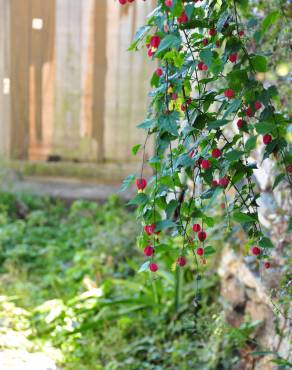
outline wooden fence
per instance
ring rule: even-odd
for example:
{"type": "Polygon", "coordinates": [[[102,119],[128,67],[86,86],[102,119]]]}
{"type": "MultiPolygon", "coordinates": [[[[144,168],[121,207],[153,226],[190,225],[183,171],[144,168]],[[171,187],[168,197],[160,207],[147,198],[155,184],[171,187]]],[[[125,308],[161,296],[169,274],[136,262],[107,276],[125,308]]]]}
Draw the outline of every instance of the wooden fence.
{"type": "Polygon", "coordinates": [[[117,162],[126,163],[132,159],[130,152],[132,145],[142,142],[142,133],[136,128],[136,124],[142,121],[147,107],[147,92],[149,88],[149,78],[154,68],[145,52],[129,53],[127,49],[138,27],[144,23],[146,16],[153,7],[154,1],[138,1],[123,7],[113,0],[0,0],[0,154],[12,159],[36,161],[45,161],[50,160],[84,162],[117,162]]]}

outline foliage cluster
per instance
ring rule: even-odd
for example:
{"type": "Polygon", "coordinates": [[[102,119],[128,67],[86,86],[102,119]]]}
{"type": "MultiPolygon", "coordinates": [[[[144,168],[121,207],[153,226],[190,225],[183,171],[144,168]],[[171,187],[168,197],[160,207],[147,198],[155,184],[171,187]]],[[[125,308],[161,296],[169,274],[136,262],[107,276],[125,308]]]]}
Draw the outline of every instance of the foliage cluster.
{"type": "Polygon", "coordinates": [[[4,321],[9,321],[7,329],[23,333],[31,342],[32,350],[42,350],[56,358],[62,369],[86,370],[139,369],[230,369],[239,359],[241,350],[251,351],[250,340],[255,324],[248,322],[238,329],[232,328],[226,324],[218,298],[219,287],[216,275],[207,273],[206,277],[194,279],[191,266],[186,267],[179,275],[169,272],[167,267],[172,257],[166,253],[161,262],[161,268],[155,279],[148,279],[148,273],[136,273],[141,258],[136,251],[133,236],[137,232],[133,216],[123,208],[117,198],[113,197],[103,207],[91,202],[77,201],[67,208],[61,203],[33,197],[17,197],[2,193],[0,219],[1,297],[1,332],[5,331],[4,321]],[[195,294],[198,283],[201,296],[195,294]]]}
{"type": "MultiPolygon", "coordinates": [[[[270,11],[264,18],[259,16],[262,7],[240,0],[206,1],[158,0],[157,6],[149,16],[145,24],[137,32],[130,50],[148,48],[147,55],[160,64],[151,79],[152,90],[149,94],[151,98],[147,119],[137,126],[146,131],[146,143],[133,147],[133,153],[143,151],[143,161],[141,171],[136,180],[138,194],[130,203],[137,206],[139,218],[144,227],[139,240],[140,247],[152,246],[153,252],[145,250],[149,255],[149,269],[155,272],[159,266],[159,255],[163,250],[157,234],[181,236],[182,248],[177,248],[178,264],[187,257],[195,255],[197,265],[205,262],[205,256],[215,253],[216,249],[210,249],[207,243],[209,235],[217,225],[213,215],[214,204],[223,200],[226,211],[219,226],[233,232],[236,223],[241,225],[247,236],[251,254],[257,257],[260,267],[270,268],[270,255],[273,247],[268,230],[263,228],[259,221],[258,211],[260,192],[254,177],[254,170],[259,169],[265,160],[270,159],[277,164],[278,173],[273,180],[273,191],[282,182],[291,187],[291,153],[289,145],[289,115],[281,106],[277,87],[265,82],[265,75],[273,65],[270,61],[271,51],[261,47],[269,32],[273,32],[280,27],[278,22],[281,12],[277,10],[270,11]],[[147,159],[145,155],[146,144],[150,136],[154,137],[155,147],[153,155],[147,159]],[[147,163],[155,174],[147,181],[142,176],[147,163]],[[200,226],[201,232],[197,233],[195,224],[200,226]]],[[[130,176],[124,181],[123,190],[133,181],[135,176],[130,176]]],[[[286,14],[285,5],[281,11],[286,14]]]]}

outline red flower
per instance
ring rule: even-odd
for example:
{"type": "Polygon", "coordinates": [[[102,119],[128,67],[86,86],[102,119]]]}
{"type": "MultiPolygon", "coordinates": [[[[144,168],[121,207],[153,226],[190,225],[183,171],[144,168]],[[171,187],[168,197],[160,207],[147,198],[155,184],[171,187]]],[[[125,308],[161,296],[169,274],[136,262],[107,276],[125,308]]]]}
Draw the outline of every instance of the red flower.
{"type": "Polygon", "coordinates": [[[227,89],[227,91],[226,89],[224,93],[225,97],[227,97],[228,99],[232,99],[234,96],[234,91],[231,89],[227,89]]]}
{"type": "Polygon", "coordinates": [[[188,22],[188,18],[186,13],[184,12],[186,11],[183,11],[180,16],[180,17],[177,18],[177,20],[179,24],[188,22]]]}
{"type": "Polygon", "coordinates": [[[172,0],[165,0],[165,6],[170,7],[172,6],[172,0]]]}
{"type": "Polygon", "coordinates": [[[244,122],[245,123],[243,119],[239,119],[237,122],[237,126],[239,130],[240,129],[244,126],[244,122]]]}
{"type": "Polygon", "coordinates": [[[161,68],[157,68],[155,73],[157,73],[155,74],[159,77],[163,75],[163,70],[161,68]]]}
{"type": "Polygon", "coordinates": [[[189,154],[190,158],[193,158],[195,152],[193,148],[189,154]]]}
{"type": "Polygon", "coordinates": [[[136,181],[136,186],[138,190],[142,191],[146,188],[147,184],[147,180],[144,178],[137,178],[136,181]]]}
{"type": "Polygon", "coordinates": [[[218,49],[221,45],[220,41],[218,40],[217,39],[216,44],[216,45],[218,49]]]}
{"type": "Polygon", "coordinates": [[[204,38],[202,42],[204,46],[207,46],[208,44],[208,39],[206,38],[204,38]]]}
{"type": "Polygon", "coordinates": [[[268,261],[267,260],[264,264],[264,267],[267,269],[269,269],[271,266],[270,262],[268,261]]]}
{"type": "Polygon", "coordinates": [[[200,231],[198,234],[198,239],[202,242],[206,239],[207,235],[205,231],[200,231]]]}
{"type": "Polygon", "coordinates": [[[245,111],[245,112],[248,117],[252,117],[254,114],[251,108],[249,106],[245,111]]]}
{"type": "Polygon", "coordinates": [[[244,31],[242,30],[238,32],[238,34],[240,37],[244,36],[244,31]]]}
{"type": "Polygon", "coordinates": [[[197,161],[197,165],[200,166],[201,166],[203,159],[201,158],[200,157],[197,161]]]}
{"type": "Polygon", "coordinates": [[[144,255],[148,257],[152,256],[154,252],[154,248],[153,247],[148,245],[148,247],[147,245],[144,249],[144,255]]]}
{"type": "Polygon", "coordinates": [[[155,232],[156,225],[154,224],[150,224],[152,225],[145,225],[144,230],[146,233],[146,234],[150,236],[151,235],[155,232]]]}
{"type": "Polygon", "coordinates": [[[171,97],[173,99],[171,100],[176,100],[178,96],[177,93],[173,93],[171,97]]]}
{"type": "Polygon", "coordinates": [[[286,169],[288,173],[292,173],[292,165],[288,165],[286,168],[286,169]]]}
{"type": "Polygon", "coordinates": [[[211,28],[209,31],[209,34],[211,37],[215,35],[217,32],[215,28],[211,28]]]}
{"type": "Polygon", "coordinates": [[[261,253],[261,249],[259,247],[255,246],[251,248],[251,253],[256,256],[260,255],[261,253]]]}
{"type": "Polygon", "coordinates": [[[199,232],[201,229],[200,225],[198,224],[194,224],[192,228],[194,232],[199,232]]]}
{"type": "Polygon", "coordinates": [[[223,178],[219,179],[219,185],[225,188],[227,187],[229,183],[229,179],[225,176],[223,178]]]}
{"type": "Polygon", "coordinates": [[[204,254],[204,249],[202,247],[198,247],[200,248],[197,248],[196,252],[199,256],[203,256],[204,254]]]}
{"type": "Polygon", "coordinates": [[[265,134],[263,137],[263,142],[266,146],[267,145],[272,141],[272,136],[269,134],[265,134]]]}
{"type": "Polygon", "coordinates": [[[217,180],[211,180],[211,185],[216,188],[219,184],[218,184],[217,180]]]}
{"type": "Polygon", "coordinates": [[[208,70],[208,66],[202,62],[199,62],[198,65],[198,70],[203,71],[204,70],[208,70]]]}
{"type": "Polygon", "coordinates": [[[255,101],[254,104],[254,109],[257,110],[261,109],[262,105],[261,102],[257,101],[255,101]]]}
{"type": "Polygon", "coordinates": [[[158,265],[155,263],[150,263],[149,266],[150,271],[152,272],[156,272],[158,269],[158,265]]]}
{"type": "Polygon", "coordinates": [[[152,36],[150,40],[150,45],[155,48],[158,48],[161,40],[162,39],[158,36],[152,36]]]}
{"type": "Polygon", "coordinates": [[[152,48],[149,48],[147,53],[149,57],[152,57],[154,53],[153,52],[151,49],[152,48]]]}
{"type": "Polygon", "coordinates": [[[213,158],[219,158],[221,156],[221,152],[219,148],[215,148],[213,149],[211,154],[213,158]]]}
{"type": "Polygon", "coordinates": [[[235,63],[237,60],[237,53],[233,53],[235,54],[231,54],[229,57],[230,62],[235,63]]]}
{"type": "Polygon", "coordinates": [[[203,159],[201,165],[202,168],[206,170],[210,168],[211,166],[211,162],[209,160],[203,159]]]}
{"type": "Polygon", "coordinates": [[[127,0],[119,0],[119,3],[122,5],[126,4],[127,0]]]}
{"type": "Polygon", "coordinates": [[[182,267],[186,265],[186,258],[182,256],[180,256],[179,258],[178,256],[177,263],[178,265],[182,267]]]}

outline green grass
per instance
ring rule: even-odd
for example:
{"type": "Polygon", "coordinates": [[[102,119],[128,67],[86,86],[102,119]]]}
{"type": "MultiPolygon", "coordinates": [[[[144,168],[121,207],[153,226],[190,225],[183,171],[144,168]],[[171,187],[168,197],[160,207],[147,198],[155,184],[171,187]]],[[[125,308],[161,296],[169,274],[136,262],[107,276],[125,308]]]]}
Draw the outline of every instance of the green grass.
{"type": "Polygon", "coordinates": [[[161,258],[159,274],[154,278],[148,272],[136,273],[144,258],[136,246],[137,226],[134,214],[127,211],[117,198],[113,197],[104,205],[82,201],[75,202],[67,209],[63,203],[41,198],[0,193],[0,293],[1,319],[9,323],[3,329],[19,331],[29,340],[31,351],[41,350],[50,354],[64,370],[104,370],[123,369],[131,370],[152,369],[174,370],[203,369],[229,369],[238,359],[238,349],[245,345],[252,330],[230,328],[225,322],[221,307],[217,301],[219,288],[216,274],[206,272],[207,278],[198,280],[199,274],[190,264],[179,273],[172,272],[169,267],[172,256],[166,252],[161,258]],[[197,283],[201,289],[198,295],[197,283]]]}

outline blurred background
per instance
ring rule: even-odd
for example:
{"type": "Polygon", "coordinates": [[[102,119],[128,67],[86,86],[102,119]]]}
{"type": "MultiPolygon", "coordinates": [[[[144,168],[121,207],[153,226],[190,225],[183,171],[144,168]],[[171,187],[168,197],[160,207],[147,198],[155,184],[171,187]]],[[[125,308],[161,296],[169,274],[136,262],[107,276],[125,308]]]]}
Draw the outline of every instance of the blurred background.
{"type": "MultiPolygon", "coordinates": [[[[132,155],[131,147],[143,142],[143,133],[135,127],[145,119],[148,103],[149,81],[156,66],[146,55],[146,49],[135,53],[127,51],[136,31],[156,4],[156,0],[136,1],[123,7],[113,0],[0,0],[0,296],[0,370],[121,370],[282,369],[291,368],[289,337],[290,331],[289,295],[291,291],[288,269],[282,270],[289,262],[289,214],[292,202],[284,185],[279,185],[276,192],[272,191],[271,179],[277,172],[277,163],[266,160],[262,170],[256,173],[257,191],[261,192],[260,220],[269,229],[275,246],[274,261],[269,271],[259,271],[254,258],[246,257],[245,236],[240,228],[234,229],[228,237],[218,226],[210,230],[210,238],[219,252],[197,271],[191,257],[183,271],[175,268],[171,249],[181,244],[180,239],[162,240],[165,245],[159,272],[153,278],[146,272],[137,272],[144,260],[142,252],[136,246],[136,238],[140,230],[133,211],[126,202],[132,193],[117,193],[123,178],[139,170],[141,157],[132,155]]],[[[263,51],[270,54],[269,72],[256,75],[268,86],[275,83],[280,93],[275,105],[291,115],[291,65],[289,61],[291,14],[291,2],[282,0],[263,1],[247,1],[242,20],[249,25],[245,32],[248,37],[256,37],[258,21],[269,17],[273,20],[267,33],[259,42],[263,51]]],[[[214,216],[219,225],[224,211],[223,203],[215,205],[214,216]]],[[[153,149],[150,140],[147,153],[153,149]]]]}
{"type": "Polygon", "coordinates": [[[137,166],[139,159],[131,155],[131,147],[141,140],[141,131],[136,130],[136,125],[144,119],[147,106],[147,95],[151,73],[154,67],[144,53],[129,53],[127,50],[136,31],[144,22],[148,13],[154,8],[154,1],[140,1],[130,7],[121,7],[116,1],[74,0],[51,0],[45,2],[41,0],[0,0],[0,46],[0,79],[1,83],[0,96],[1,112],[0,153],[3,159],[10,159],[10,166],[25,175],[32,175],[94,180],[98,182],[118,183],[137,166]]]}

